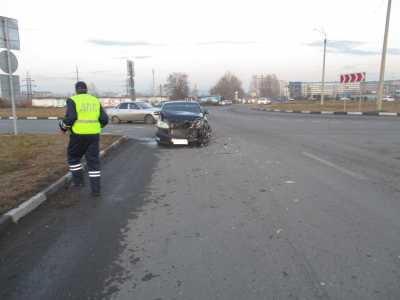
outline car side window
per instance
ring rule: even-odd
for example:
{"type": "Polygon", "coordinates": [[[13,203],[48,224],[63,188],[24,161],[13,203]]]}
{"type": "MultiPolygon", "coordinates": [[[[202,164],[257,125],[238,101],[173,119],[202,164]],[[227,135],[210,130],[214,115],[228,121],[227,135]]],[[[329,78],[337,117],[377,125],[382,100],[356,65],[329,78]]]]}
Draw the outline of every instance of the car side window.
{"type": "Polygon", "coordinates": [[[139,109],[139,107],[134,103],[130,103],[130,109],[139,109]]]}
{"type": "Polygon", "coordinates": [[[120,104],[118,108],[121,109],[128,109],[128,103],[124,103],[120,104]]]}

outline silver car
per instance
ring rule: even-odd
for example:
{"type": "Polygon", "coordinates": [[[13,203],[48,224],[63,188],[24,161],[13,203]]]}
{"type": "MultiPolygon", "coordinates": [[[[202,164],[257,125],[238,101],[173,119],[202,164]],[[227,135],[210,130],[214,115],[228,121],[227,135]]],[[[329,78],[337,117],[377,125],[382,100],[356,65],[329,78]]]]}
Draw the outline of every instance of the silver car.
{"type": "Polygon", "coordinates": [[[109,116],[113,123],[130,122],[143,122],[147,124],[154,124],[158,119],[158,112],[161,110],[152,106],[146,102],[142,101],[137,101],[135,102],[125,102],[121,103],[114,108],[106,110],[109,116]]]}

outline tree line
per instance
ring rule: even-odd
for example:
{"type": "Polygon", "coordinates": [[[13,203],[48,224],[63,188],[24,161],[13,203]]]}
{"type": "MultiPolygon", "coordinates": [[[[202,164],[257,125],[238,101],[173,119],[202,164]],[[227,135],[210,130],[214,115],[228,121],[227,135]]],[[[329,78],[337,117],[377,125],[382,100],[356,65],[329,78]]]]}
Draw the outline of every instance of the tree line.
{"type": "MultiPolygon", "coordinates": [[[[175,72],[170,74],[169,73],[164,89],[171,100],[176,100],[190,98],[198,98],[198,91],[196,86],[192,91],[189,86],[189,79],[188,75],[184,73],[175,72]]],[[[230,72],[226,72],[209,91],[210,95],[220,96],[224,99],[234,100],[237,94],[238,98],[243,98],[246,94],[242,86],[242,82],[237,76],[230,72]]],[[[278,97],[280,93],[280,82],[276,75],[272,74],[269,75],[253,76],[250,85],[250,95],[254,96],[255,95],[259,97],[271,98],[278,97]]]]}

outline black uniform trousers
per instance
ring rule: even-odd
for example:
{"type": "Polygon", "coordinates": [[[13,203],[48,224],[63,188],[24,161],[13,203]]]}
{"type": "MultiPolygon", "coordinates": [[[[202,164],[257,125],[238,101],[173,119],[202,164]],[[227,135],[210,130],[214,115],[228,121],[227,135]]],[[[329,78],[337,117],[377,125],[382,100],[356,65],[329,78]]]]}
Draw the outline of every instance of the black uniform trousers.
{"type": "Polygon", "coordinates": [[[82,156],[85,156],[88,170],[91,188],[92,192],[96,193],[100,193],[100,175],[101,177],[100,169],[99,144],[100,136],[97,134],[83,135],[71,134],[67,150],[67,157],[70,170],[72,174],[73,185],[84,185],[83,167],[81,163],[82,156]]]}

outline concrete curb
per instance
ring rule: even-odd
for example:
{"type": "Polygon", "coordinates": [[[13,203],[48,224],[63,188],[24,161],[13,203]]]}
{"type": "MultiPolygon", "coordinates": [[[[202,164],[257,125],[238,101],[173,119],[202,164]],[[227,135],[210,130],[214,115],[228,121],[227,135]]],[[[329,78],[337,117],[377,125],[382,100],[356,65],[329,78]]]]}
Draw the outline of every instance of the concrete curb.
{"type": "MultiPolygon", "coordinates": [[[[5,231],[7,227],[13,223],[16,223],[22,218],[34,210],[49,198],[49,197],[62,189],[67,187],[70,182],[72,177],[70,172],[69,172],[43,190],[32,197],[15,208],[10,210],[2,215],[0,215],[0,234],[5,231]]],[[[119,139],[105,149],[100,152],[100,157],[103,158],[108,155],[111,150],[116,148],[122,144],[126,140],[126,136],[121,136],[119,139]]]]}
{"type": "Polygon", "coordinates": [[[382,116],[399,117],[400,113],[384,112],[352,112],[330,111],[305,111],[283,110],[273,109],[259,108],[251,108],[254,110],[270,112],[290,113],[303,114],[313,114],[334,115],[339,115],[360,116],[382,116]]]}
{"type": "MultiPolygon", "coordinates": [[[[18,117],[15,119],[19,120],[60,120],[63,118],[55,116],[46,117],[28,116],[26,117],[18,117]]],[[[0,117],[0,120],[13,120],[14,118],[11,116],[7,116],[9,117],[0,117]]]]}

